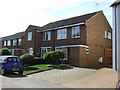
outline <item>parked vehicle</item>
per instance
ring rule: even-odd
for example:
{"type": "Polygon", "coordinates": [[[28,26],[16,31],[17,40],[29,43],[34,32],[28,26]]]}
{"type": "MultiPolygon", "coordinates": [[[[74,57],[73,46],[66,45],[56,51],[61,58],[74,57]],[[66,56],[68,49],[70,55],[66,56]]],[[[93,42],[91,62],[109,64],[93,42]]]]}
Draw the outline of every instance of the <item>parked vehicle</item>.
{"type": "Polygon", "coordinates": [[[119,80],[116,86],[116,89],[119,90],[120,90],[120,80],[119,80]]]}
{"type": "Polygon", "coordinates": [[[24,68],[23,62],[21,60],[18,56],[0,56],[0,72],[3,76],[4,75],[8,72],[19,72],[19,74],[23,74],[24,68]]]}

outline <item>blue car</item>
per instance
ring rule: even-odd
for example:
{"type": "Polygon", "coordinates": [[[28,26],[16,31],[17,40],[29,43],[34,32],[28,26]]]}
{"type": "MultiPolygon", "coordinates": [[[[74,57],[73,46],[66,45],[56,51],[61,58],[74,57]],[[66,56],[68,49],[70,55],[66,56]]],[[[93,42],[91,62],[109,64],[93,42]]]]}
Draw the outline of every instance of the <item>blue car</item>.
{"type": "Polygon", "coordinates": [[[21,60],[18,56],[0,56],[0,71],[1,75],[6,75],[7,72],[19,72],[19,74],[23,74],[24,68],[23,62],[21,60]]]}

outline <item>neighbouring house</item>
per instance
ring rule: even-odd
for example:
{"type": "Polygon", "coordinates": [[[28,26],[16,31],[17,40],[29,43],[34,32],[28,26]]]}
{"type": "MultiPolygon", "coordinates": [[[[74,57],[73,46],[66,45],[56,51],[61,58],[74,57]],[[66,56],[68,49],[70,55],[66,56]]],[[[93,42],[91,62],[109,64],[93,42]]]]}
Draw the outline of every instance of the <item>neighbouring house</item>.
{"type": "MultiPolygon", "coordinates": [[[[31,25],[27,28],[22,37],[22,42],[21,46],[23,51],[23,53],[28,53],[36,55],[34,56],[42,57],[45,52],[49,51],[53,51],[57,50],[64,51],[65,55],[64,61],[65,60],[71,65],[84,67],[87,66],[97,66],[102,65],[107,66],[112,64],[112,59],[110,59],[110,56],[108,61],[108,54],[110,54],[109,51],[111,52],[112,48],[112,31],[111,27],[102,11],[97,11],[99,12],[95,12],[83,15],[70,18],[53,22],[47,24],[42,27],[31,25]]],[[[8,43],[10,38],[8,39],[3,39],[4,44],[2,45],[7,45],[7,41],[8,43]]]]}
{"type": "Polygon", "coordinates": [[[119,67],[120,63],[120,50],[119,45],[120,47],[120,40],[119,42],[120,38],[120,0],[116,0],[111,6],[112,7],[113,15],[113,69],[116,70],[120,70],[120,65],[119,67]]]}
{"type": "Polygon", "coordinates": [[[19,32],[21,33],[17,33],[13,35],[5,36],[7,37],[2,37],[2,48],[9,48],[11,50],[11,54],[14,55],[15,55],[19,56],[23,54],[24,50],[22,48],[22,37],[24,36],[25,32],[19,32]]]}
{"type": "Polygon", "coordinates": [[[24,34],[23,38],[22,42],[23,40],[22,47],[24,50],[25,51],[24,54],[26,53],[33,54],[36,56],[40,56],[40,47],[42,43],[41,44],[42,40],[42,32],[41,34],[42,28],[34,25],[29,25],[25,32],[25,36],[24,34]]]}

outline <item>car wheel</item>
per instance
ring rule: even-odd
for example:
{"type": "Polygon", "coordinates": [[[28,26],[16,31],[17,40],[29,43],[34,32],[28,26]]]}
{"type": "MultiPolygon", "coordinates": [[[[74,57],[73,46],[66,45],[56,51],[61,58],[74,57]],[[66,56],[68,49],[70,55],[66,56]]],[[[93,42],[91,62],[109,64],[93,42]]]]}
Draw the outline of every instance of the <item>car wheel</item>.
{"type": "Polygon", "coordinates": [[[19,71],[19,74],[22,75],[23,73],[23,71],[19,71]]]}
{"type": "Polygon", "coordinates": [[[4,68],[2,68],[1,71],[1,75],[5,75],[6,74],[4,68]]]}

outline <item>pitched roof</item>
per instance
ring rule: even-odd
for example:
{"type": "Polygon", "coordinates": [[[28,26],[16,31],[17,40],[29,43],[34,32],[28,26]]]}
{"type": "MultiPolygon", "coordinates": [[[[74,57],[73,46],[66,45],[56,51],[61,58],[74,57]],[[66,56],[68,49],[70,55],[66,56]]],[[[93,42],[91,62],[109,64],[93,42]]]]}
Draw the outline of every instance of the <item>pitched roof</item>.
{"type": "Polygon", "coordinates": [[[111,6],[115,6],[120,4],[120,0],[116,0],[111,6]]]}
{"type": "Polygon", "coordinates": [[[18,32],[20,33],[16,33],[16,34],[4,37],[2,37],[2,40],[10,40],[14,39],[21,38],[25,35],[25,32],[18,32]]]}
{"type": "Polygon", "coordinates": [[[67,19],[62,20],[54,22],[52,22],[44,26],[43,25],[43,30],[50,29],[63,26],[75,24],[80,23],[82,23],[86,21],[101,11],[97,11],[99,12],[95,12],[83,15],[75,17],[74,17],[67,19]]]}
{"type": "Polygon", "coordinates": [[[29,27],[31,27],[35,30],[37,30],[42,31],[42,27],[37,26],[33,25],[29,25],[29,27]]]}

